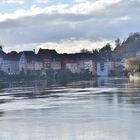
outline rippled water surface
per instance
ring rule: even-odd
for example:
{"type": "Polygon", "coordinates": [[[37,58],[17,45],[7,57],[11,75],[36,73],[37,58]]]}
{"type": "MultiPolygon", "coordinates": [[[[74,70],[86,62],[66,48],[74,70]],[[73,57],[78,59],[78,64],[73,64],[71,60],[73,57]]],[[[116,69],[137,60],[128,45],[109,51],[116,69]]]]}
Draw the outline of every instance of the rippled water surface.
{"type": "Polygon", "coordinates": [[[127,79],[107,79],[103,78],[105,79],[100,79],[91,81],[87,81],[75,82],[64,85],[57,85],[47,86],[44,81],[38,81],[30,82],[25,84],[21,83],[10,82],[5,85],[0,91],[0,140],[140,140],[140,82],[131,82],[127,79]]]}

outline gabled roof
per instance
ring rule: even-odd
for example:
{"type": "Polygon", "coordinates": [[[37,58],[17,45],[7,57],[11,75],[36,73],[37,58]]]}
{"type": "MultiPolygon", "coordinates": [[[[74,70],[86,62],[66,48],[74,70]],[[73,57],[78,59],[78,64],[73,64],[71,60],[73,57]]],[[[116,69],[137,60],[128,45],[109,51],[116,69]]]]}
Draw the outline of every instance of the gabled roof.
{"type": "Polygon", "coordinates": [[[14,51],[11,52],[7,54],[5,54],[4,59],[5,60],[18,61],[19,61],[21,54],[22,53],[18,53],[14,51]]]}
{"type": "Polygon", "coordinates": [[[23,51],[24,54],[27,60],[28,61],[32,61],[33,60],[38,61],[42,61],[40,57],[38,57],[40,56],[36,54],[32,51],[23,51]]]}
{"type": "Polygon", "coordinates": [[[74,54],[62,54],[62,58],[64,59],[64,58],[75,61],[78,60],[76,61],[83,60],[83,61],[86,60],[100,61],[107,61],[107,59],[103,57],[99,54],[91,53],[76,53],[74,54]]]}
{"type": "Polygon", "coordinates": [[[42,49],[41,47],[38,52],[38,55],[43,59],[60,59],[60,55],[56,52],[56,50],[42,49]]]}

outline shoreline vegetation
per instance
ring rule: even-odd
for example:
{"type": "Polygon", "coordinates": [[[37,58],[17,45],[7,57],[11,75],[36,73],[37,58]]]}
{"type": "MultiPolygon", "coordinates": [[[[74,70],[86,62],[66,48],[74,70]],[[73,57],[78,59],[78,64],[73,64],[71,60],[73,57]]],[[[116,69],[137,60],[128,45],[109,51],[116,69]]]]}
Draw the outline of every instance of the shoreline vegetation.
{"type": "Polygon", "coordinates": [[[136,80],[140,80],[140,57],[138,56],[134,57],[132,57],[127,59],[125,62],[125,69],[128,73],[129,77],[129,79],[135,81],[136,80]]]}
{"type": "MultiPolygon", "coordinates": [[[[0,77],[0,89],[7,87],[11,87],[10,84],[14,84],[14,82],[17,86],[17,84],[21,86],[22,85],[26,85],[26,86],[31,84],[32,83],[33,85],[36,84],[41,87],[44,86],[44,88],[45,88],[54,84],[60,84],[65,85],[71,82],[78,81],[84,81],[97,80],[99,78],[108,78],[115,77],[110,75],[105,77],[93,76],[91,72],[86,71],[82,73],[73,73],[69,71],[57,71],[57,74],[55,71],[51,70],[46,70],[46,75],[41,75],[41,73],[24,74],[22,73],[18,75],[7,75],[1,74],[0,77]]],[[[121,77],[125,78],[124,77],[124,76],[119,76],[121,77]]],[[[117,77],[119,77],[118,76],[114,76],[117,77]]]]}
{"type": "Polygon", "coordinates": [[[11,75],[1,74],[0,77],[0,82],[13,81],[21,81],[19,82],[38,80],[46,80],[48,84],[59,83],[65,83],[73,81],[86,80],[90,80],[94,77],[93,76],[92,74],[88,72],[80,73],[73,73],[69,71],[58,71],[56,72],[52,70],[46,70],[46,75],[41,75],[41,73],[40,72],[36,73],[28,74],[23,74],[23,73],[16,75],[11,75]]]}
{"type": "Polygon", "coordinates": [[[63,72],[62,74],[62,72],[57,75],[57,77],[55,77],[53,73],[48,72],[47,75],[47,76],[42,77],[39,75],[12,75],[0,76],[0,89],[12,87],[16,87],[18,85],[23,87],[24,86],[32,85],[35,86],[42,88],[46,88],[54,84],[60,84],[65,85],[70,82],[77,81],[82,81],[87,80],[89,81],[93,79],[93,76],[90,74],[74,74],[70,72],[63,72]]]}

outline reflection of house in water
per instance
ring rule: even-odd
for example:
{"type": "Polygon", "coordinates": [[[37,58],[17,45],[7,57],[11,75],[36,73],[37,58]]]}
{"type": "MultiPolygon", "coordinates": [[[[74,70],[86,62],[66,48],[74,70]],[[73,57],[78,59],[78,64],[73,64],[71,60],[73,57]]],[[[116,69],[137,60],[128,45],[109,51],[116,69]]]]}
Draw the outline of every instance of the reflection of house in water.
{"type": "Polygon", "coordinates": [[[109,81],[108,77],[98,77],[97,80],[97,85],[100,86],[106,86],[108,83],[108,79],[109,81]]]}

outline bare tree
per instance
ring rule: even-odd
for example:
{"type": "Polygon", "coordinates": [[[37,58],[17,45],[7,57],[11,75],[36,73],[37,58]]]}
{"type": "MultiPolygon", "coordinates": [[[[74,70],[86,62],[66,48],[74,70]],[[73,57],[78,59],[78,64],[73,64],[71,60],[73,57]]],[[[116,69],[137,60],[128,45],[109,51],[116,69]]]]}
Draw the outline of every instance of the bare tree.
{"type": "Polygon", "coordinates": [[[92,52],[87,49],[84,49],[84,48],[80,50],[80,53],[90,53],[92,52]]]}
{"type": "Polygon", "coordinates": [[[118,37],[115,41],[115,45],[116,47],[120,47],[121,45],[122,44],[120,39],[118,37]]]}

